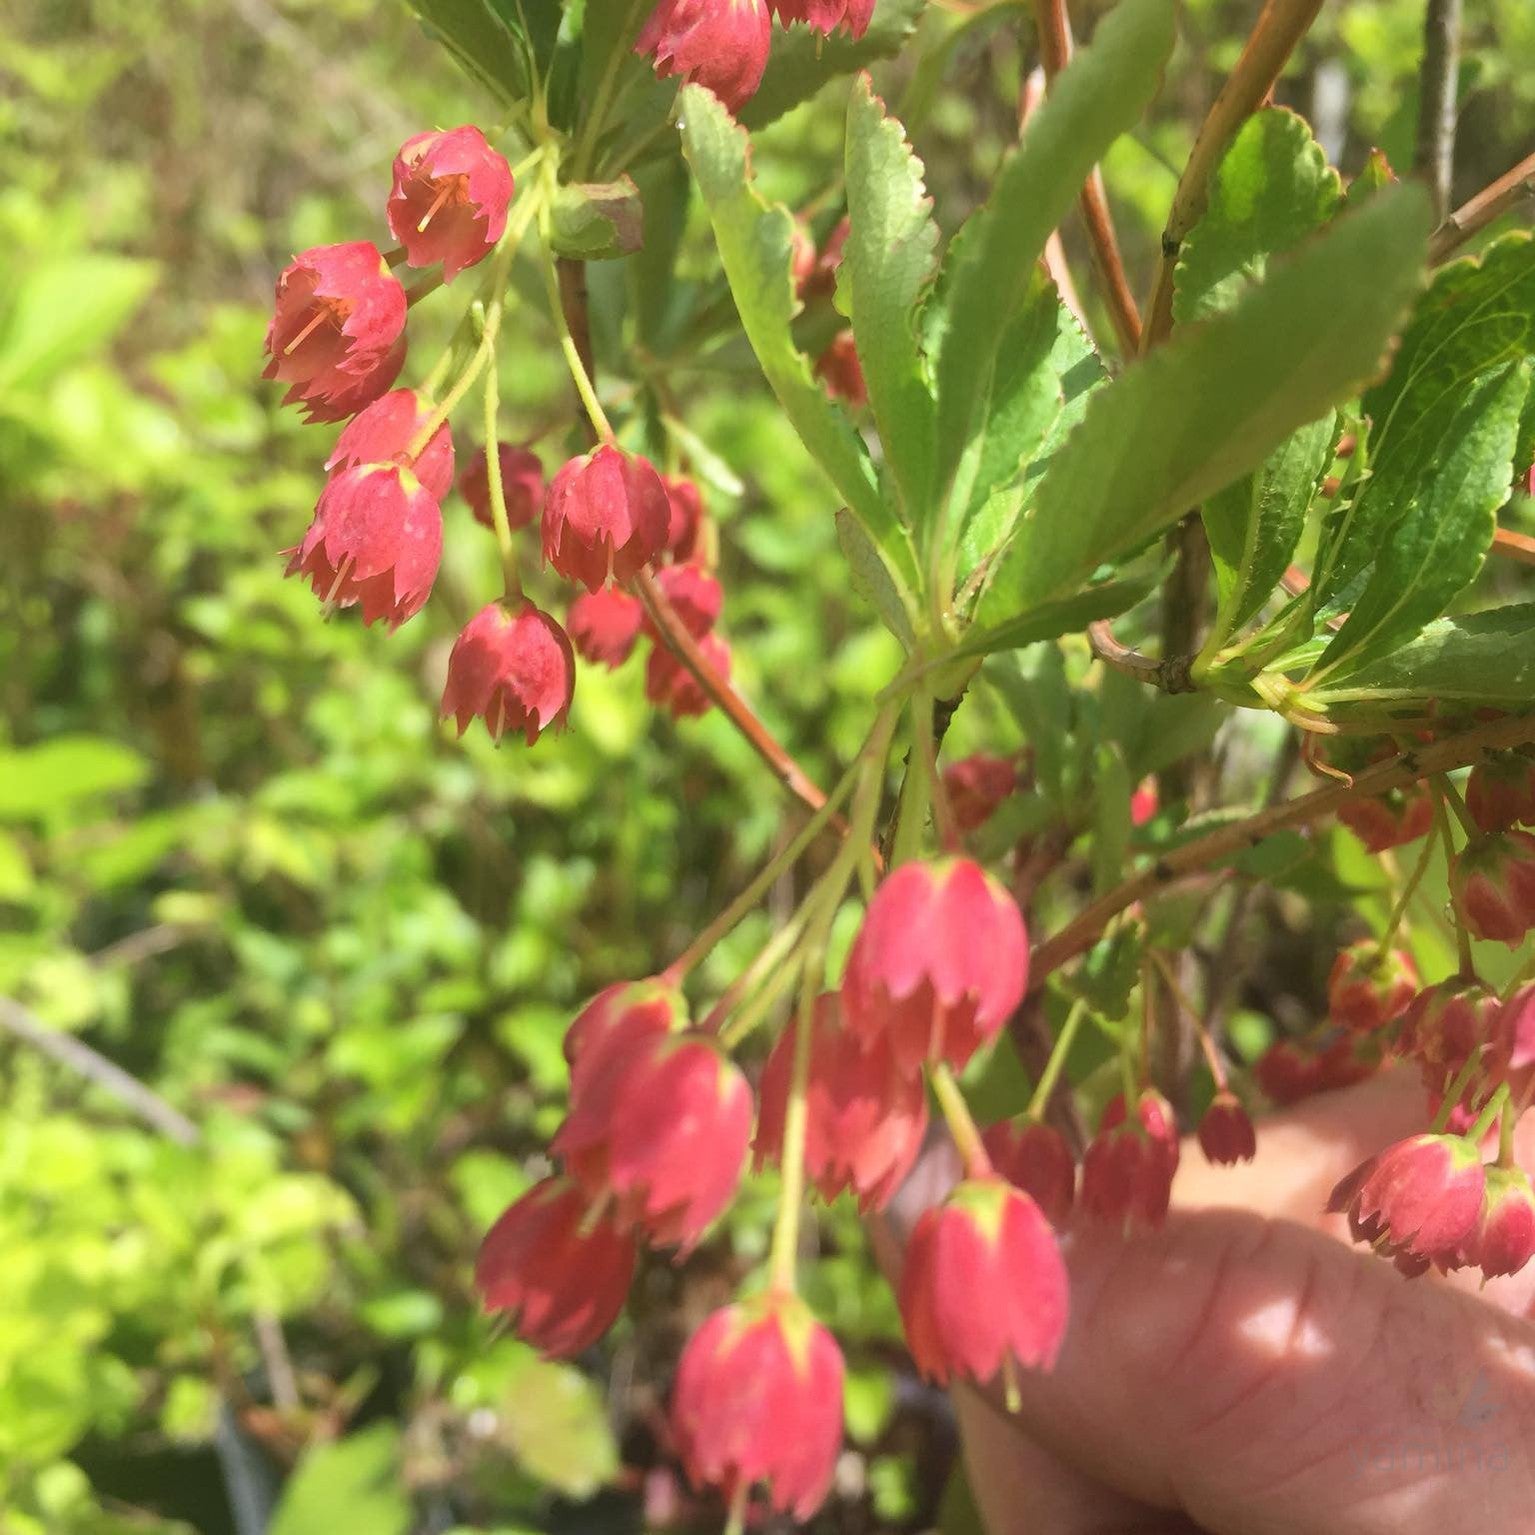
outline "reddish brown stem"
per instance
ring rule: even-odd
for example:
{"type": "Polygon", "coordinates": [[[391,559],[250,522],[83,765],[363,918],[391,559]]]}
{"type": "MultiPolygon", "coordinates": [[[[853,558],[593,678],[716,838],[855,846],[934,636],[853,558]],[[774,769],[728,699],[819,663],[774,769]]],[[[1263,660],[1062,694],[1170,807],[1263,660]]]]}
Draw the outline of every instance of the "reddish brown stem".
{"type": "MultiPolygon", "coordinates": [[[[1101,173],[1095,166],[1082,189],[1079,201],[1092,252],[1094,268],[1100,280],[1120,347],[1126,356],[1134,356],[1141,347],[1141,321],[1136,302],[1127,277],[1109,209],[1101,173]]],[[[1035,0],[1034,8],[1042,63],[1048,81],[1054,79],[1072,58],[1073,40],[1066,0],[1035,0]]]]}
{"type": "Polygon", "coordinates": [[[1458,248],[1473,236],[1522,200],[1535,195],[1535,154],[1531,154],[1503,176],[1494,181],[1448,217],[1434,233],[1429,245],[1429,259],[1432,264],[1439,264],[1450,258],[1458,248]]]}
{"type": "Polygon", "coordinates": [[[1506,529],[1499,528],[1495,533],[1492,549],[1493,553],[1526,565],[1535,565],[1535,538],[1506,529]]]}
{"type": "Polygon", "coordinates": [[[1167,851],[1160,858],[1087,907],[1064,928],[1033,950],[1029,989],[1037,990],[1057,968],[1092,945],[1115,915],[1285,829],[1312,825],[1358,799],[1391,791],[1478,761],[1483,754],[1535,742],[1535,715],[1500,719],[1411,751],[1356,775],[1351,785],[1336,784],[1264,810],[1244,820],[1224,825],[1204,836],[1167,851]]]}

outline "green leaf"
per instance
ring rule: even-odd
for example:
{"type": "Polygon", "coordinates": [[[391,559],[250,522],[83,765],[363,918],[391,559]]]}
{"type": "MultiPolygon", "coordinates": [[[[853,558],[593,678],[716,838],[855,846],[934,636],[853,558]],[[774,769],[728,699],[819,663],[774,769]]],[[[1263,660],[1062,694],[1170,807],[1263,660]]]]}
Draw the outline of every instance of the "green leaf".
{"type": "Polygon", "coordinates": [[[846,304],[886,457],[902,495],[909,524],[918,525],[931,515],[935,408],[917,339],[916,312],[936,269],[937,232],[923,178],[923,166],[910,149],[899,122],[888,116],[865,74],[855,84],[847,106],[846,178],[850,229],[839,274],[839,296],[846,304]]]}
{"type": "Polygon", "coordinates": [[[1345,682],[1319,685],[1309,696],[1331,709],[1341,704],[1377,705],[1397,709],[1414,701],[1519,709],[1535,705],[1535,602],[1499,608],[1464,618],[1443,619],[1428,625],[1414,640],[1352,673],[1345,682]]]}
{"type": "Polygon", "coordinates": [[[643,242],[643,211],[637,186],[627,175],[615,182],[599,184],[563,184],[558,190],[552,212],[552,243],[557,255],[583,260],[615,259],[639,251],[643,242]]]}
{"type": "Polygon", "coordinates": [[[749,172],[749,138],[709,91],[690,85],[681,92],[681,122],[684,150],[710,215],[722,263],[748,339],[768,381],[799,436],[831,480],[875,547],[906,607],[912,606],[909,594],[917,589],[916,560],[909,538],[881,496],[870,455],[845,412],[828,397],[793,342],[790,325],[797,306],[791,272],[792,217],[781,205],[769,205],[755,189],[749,172]]]}
{"type": "Polygon", "coordinates": [[[1092,398],[1082,422],[1053,460],[1039,488],[1036,507],[1003,558],[979,608],[982,622],[1001,623],[1072,593],[1099,566],[1141,546],[1194,505],[1258,465],[1294,431],[1349,397],[1375,372],[1418,282],[1429,223],[1428,202],[1417,188],[1403,186],[1345,218],[1245,294],[1232,310],[1177,335],[1092,398]],[[1340,292],[1352,296],[1347,307],[1336,303],[1340,292]]]}
{"type": "Polygon", "coordinates": [[[412,1521],[412,1510],[401,1481],[402,1450],[398,1431],[393,1424],[381,1423],[333,1443],[320,1443],[307,1452],[288,1482],[269,1528],[269,1535],[331,1535],[342,1529],[366,1530],[371,1535],[405,1535],[412,1521]]]}
{"type": "Polygon", "coordinates": [[[1056,79],[1018,147],[1004,163],[988,203],[970,220],[951,252],[941,350],[937,362],[939,416],[936,485],[947,487],[969,442],[984,422],[1000,345],[1013,314],[1028,295],[1031,274],[1051,231],[1063,221],[1091,170],[1114,140],[1136,124],[1153,96],[1174,40],[1174,0],[1123,0],[1102,22],[1093,40],[1056,79]]]}
{"type": "Polygon", "coordinates": [[[836,77],[853,73],[880,59],[894,56],[912,35],[925,9],[925,0],[879,0],[864,38],[856,41],[840,30],[827,38],[799,23],[784,29],[775,28],[771,53],[761,85],[738,115],[747,129],[760,129],[807,100],[836,77]]]}
{"type": "Polygon", "coordinates": [[[510,7],[505,11],[492,0],[407,0],[432,34],[442,41],[468,75],[507,105],[522,100],[529,94],[527,55],[520,29],[511,18],[510,7]]]}
{"type": "Polygon", "coordinates": [[[1069,633],[1083,632],[1090,623],[1122,613],[1146,597],[1153,583],[1145,578],[1109,580],[1063,598],[1042,603],[992,627],[971,629],[952,653],[957,659],[1018,648],[1069,633]]]}
{"type": "Polygon", "coordinates": [[[1529,391],[1530,363],[1528,359],[1498,374],[1475,381],[1461,397],[1457,409],[1446,413],[1435,439],[1440,450],[1373,565],[1367,586],[1317,664],[1317,674],[1346,674],[1414,636],[1428,622],[1439,615],[1478,572],[1495,535],[1497,510],[1508,500],[1521,414],[1529,391]]]}
{"type": "Polygon", "coordinates": [[[1306,515],[1330,462],[1336,433],[1336,415],[1331,412],[1294,432],[1257,470],[1207,499],[1201,511],[1217,577],[1218,610],[1207,649],[1212,651],[1257,614],[1286,571],[1305,528],[1306,515]]]}
{"type": "Polygon", "coordinates": [[[43,817],[80,801],[130,790],[144,781],[149,769],[141,755],[109,738],[82,736],[63,736],[33,747],[0,752],[0,819],[16,820],[43,817]]]}
{"type": "Polygon", "coordinates": [[[849,566],[854,589],[869,602],[887,626],[909,651],[914,647],[915,639],[910,614],[904,604],[887,567],[861,524],[845,508],[836,512],[836,526],[839,544],[849,566]]]}
{"type": "Polygon", "coordinates": [[[11,391],[35,391],[43,388],[67,368],[96,353],[109,344],[147,297],[159,274],[155,263],[114,255],[91,253],[66,257],[23,275],[11,288],[0,309],[0,396],[11,391]]]}
{"type": "Polygon", "coordinates": [[[1206,211],[1183,243],[1175,276],[1174,317],[1181,325],[1230,307],[1244,289],[1262,279],[1273,256],[1293,249],[1336,215],[1342,200],[1341,181],[1303,119],[1285,108],[1269,108],[1252,116],[1236,137],[1212,179],[1206,211]]]}
{"type": "MultiPolygon", "coordinates": [[[[1367,569],[1390,544],[1396,525],[1415,505],[1445,448],[1449,425],[1476,377],[1500,370],[1535,351],[1535,238],[1518,232],[1492,244],[1481,258],[1456,261],[1441,270],[1417,305],[1388,377],[1364,396],[1364,408],[1372,423],[1368,439],[1369,472],[1352,498],[1329,517],[1315,564],[1313,584],[1322,613],[1344,611],[1356,603],[1367,569]]],[[[1393,195],[1389,190],[1371,200],[1361,217],[1393,195]]]]}
{"type": "Polygon", "coordinates": [[[1114,742],[1099,742],[1093,753],[1093,834],[1091,838],[1093,887],[1095,894],[1102,894],[1125,878],[1132,827],[1130,802],[1133,787],[1123,753],[1114,742]]]}

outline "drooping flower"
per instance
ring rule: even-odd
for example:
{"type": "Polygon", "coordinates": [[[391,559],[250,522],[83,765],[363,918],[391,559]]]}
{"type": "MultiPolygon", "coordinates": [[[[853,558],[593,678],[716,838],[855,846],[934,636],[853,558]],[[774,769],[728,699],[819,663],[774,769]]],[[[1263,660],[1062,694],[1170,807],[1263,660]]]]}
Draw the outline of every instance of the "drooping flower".
{"type": "Polygon", "coordinates": [[[440,563],[442,530],[439,503],[411,470],[392,464],[361,464],[341,471],[328,481],[302,543],[292,552],[286,573],[304,575],[324,602],[339,607],[359,605],[366,624],[385,619],[393,630],[425,605],[440,563]]]}
{"type": "Polygon", "coordinates": [[[1474,1231],[1480,1219],[1485,1188],[1485,1174],[1479,1149],[1458,1135],[1422,1134],[1394,1144],[1340,1183],[1329,1206],[1342,1204],[1357,1238],[1416,1260],[1452,1259],[1474,1231]]]}
{"type": "Polygon", "coordinates": [[[942,1384],[958,1375],[984,1384],[1015,1363],[1026,1368],[1051,1368],[1057,1356],[1068,1320],[1068,1280],[1055,1235],[1041,1210],[1027,1194],[996,1177],[959,1183],[943,1204],[925,1211],[911,1234],[898,1289],[898,1301],[909,1349],[921,1374],[942,1384]]]}
{"type": "Polygon", "coordinates": [[[572,602],[568,616],[568,628],[578,653],[589,662],[615,668],[622,665],[632,652],[642,628],[644,613],[640,600],[618,587],[609,587],[593,592],[583,592],[572,602]]]}
{"type": "Polygon", "coordinates": [[[409,266],[420,267],[443,263],[443,280],[450,282],[463,270],[481,260],[493,249],[503,234],[514,189],[512,172],[505,158],[490,147],[480,129],[469,124],[451,130],[422,132],[406,141],[396,156],[386,214],[391,232],[404,248],[409,266]]]}
{"type": "Polygon", "coordinates": [[[1433,822],[1433,804],[1427,792],[1419,787],[1346,801],[1338,810],[1338,819],[1361,840],[1368,852],[1377,853],[1416,841],[1428,832],[1433,822]]]}
{"type": "Polygon", "coordinates": [[[1507,1083],[1516,1102],[1528,1101],[1535,1061],[1535,982],[1519,988],[1505,1001],[1497,1005],[1491,1023],[1487,1062],[1489,1076],[1495,1081],[1507,1083]]]}
{"type": "MultiPolygon", "coordinates": [[[[701,639],[713,629],[722,608],[723,593],[719,581],[693,563],[668,565],[656,573],[655,583],[688,632],[696,639],[701,639]]],[[[644,619],[644,632],[652,639],[662,643],[660,634],[647,613],[644,619]]]]}
{"type": "Polygon", "coordinates": [[[1096,1217],[1155,1229],[1164,1222],[1169,1205],[1172,1181],[1181,1157],[1175,1117],[1169,1103],[1153,1089],[1145,1088],[1137,1099],[1134,1117],[1127,1117],[1123,1095],[1116,1095],[1105,1108],[1098,1131],[1083,1155],[1080,1208],[1096,1217]]]}
{"type": "Polygon", "coordinates": [[[1535,923],[1535,835],[1521,830],[1485,835],[1467,845],[1453,861],[1450,883],[1452,902],[1462,924],[1476,937],[1517,946],[1535,923]]]}
{"type": "Polygon", "coordinates": [[[1478,763],[1470,771],[1465,790],[1465,804],[1477,826],[1485,833],[1501,832],[1519,823],[1535,824],[1535,760],[1516,752],[1507,752],[1478,763]]]}
{"type": "Polygon", "coordinates": [[[1018,778],[1016,765],[1008,758],[979,752],[950,764],[944,769],[943,782],[956,827],[962,832],[974,830],[984,824],[1017,788],[1018,778]]]}
{"type": "Polygon", "coordinates": [[[1338,953],[1328,980],[1329,1017],[1336,1024],[1365,1033],[1377,1030],[1401,1016],[1416,995],[1419,985],[1417,970],[1409,954],[1399,949],[1382,950],[1374,940],[1364,938],[1338,953]]]}
{"type": "Polygon", "coordinates": [[[701,494],[694,480],[684,476],[663,476],[663,484],[668,498],[669,520],[666,549],[675,561],[684,562],[691,560],[697,551],[698,541],[705,517],[701,494]]]}
{"type": "Polygon", "coordinates": [[[537,1185],[505,1211],[485,1237],[476,1262],[475,1283],[487,1311],[506,1311],[516,1334],[548,1356],[569,1357],[583,1351],[607,1331],[619,1313],[632,1280],[636,1254],[634,1240],[617,1229],[568,1178],[550,1178],[537,1185]]]}
{"type": "Polygon", "coordinates": [[[1517,1167],[1488,1166],[1485,1173],[1485,1188],[1477,1224],[1465,1242],[1462,1254],[1466,1263],[1481,1270],[1484,1279],[1517,1273],[1535,1257],[1535,1191],[1527,1175],[1517,1167]]]}
{"type": "Polygon", "coordinates": [[[867,384],[851,329],[841,332],[830,342],[815,363],[814,375],[821,380],[832,397],[841,399],[856,410],[866,404],[868,399],[867,384]]]}
{"type": "Polygon", "coordinates": [[[1021,912],[1006,891],[972,860],[959,857],[904,864],[887,877],[875,892],[849,956],[842,988],[843,1013],[848,1029],[868,1046],[885,1037],[902,1069],[912,1073],[924,1062],[944,1062],[960,1070],[980,1046],[994,1038],[1023,997],[1028,971],[1028,940],[1021,912]]]}
{"type": "Polygon", "coordinates": [[[1319,1093],[1338,1090],[1367,1079],[1381,1066],[1380,1044],[1372,1037],[1359,1036],[1350,1031],[1333,1030],[1314,1042],[1281,1039],[1274,1042],[1253,1066],[1254,1076],[1266,1096],[1279,1106],[1292,1104],[1319,1093]]]}
{"type": "Polygon", "coordinates": [[[262,376],[289,384],[283,403],[303,402],[309,422],[343,420],[388,390],[404,360],[403,335],[408,304],[403,289],[372,242],[361,241],[312,248],[297,255],[278,277],[274,314],[264,341],[269,361],[262,376]]]}
{"type": "Polygon", "coordinates": [[[333,472],[368,464],[394,464],[411,470],[433,498],[440,502],[453,485],[454,451],[449,424],[444,420],[418,452],[413,452],[420,433],[433,417],[433,406],[411,389],[397,389],[386,393],[362,410],[341,432],[324,468],[333,472]]]}
{"type": "Polygon", "coordinates": [[[687,1023],[687,1005],[677,988],[658,976],[639,981],[613,983],[594,996],[574,1019],[566,1032],[563,1048],[571,1073],[571,1097],[580,1097],[585,1084],[616,1055],[625,1054],[657,1038],[683,1030],[687,1023]]]}
{"type": "Polygon", "coordinates": [[[753,1119],[752,1095],[744,1077],[712,1038],[695,1033],[671,1033],[644,1040],[631,1050],[605,1052],[599,1067],[585,1076],[551,1148],[594,1199],[611,1197],[622,1221],[638,1226],[653,1244],[690,1250],[731,1201],[746,1160],[753,1119]]]}
{"type": "Polygon", "coordinates": [[[1160,808],[1160,796],[1157,781],[1154,776],[1145,777],[1132,793],[1130,801],[1130,816],[1132,826],[1138,828],[1150,822],[1157,814],[1160,808]]]}
{"type": "MultiPolygon", "coordinates": [[[[842,1026],[836,994],[825,994],[817,1000],[812,1019],[811,1068],[807,1085],[806,1172],[826,1201],[849,1189],[865,1211],[881,1209],[904,1181],[915,1160],[927,1126],[926,1093],[921,1077],[898,1070],[885,1043],[877,1042],[867,1049],[842,1026]]],[[[755,1144],[757,1166],[780,1157],[796,1041],[796,1024],[792,1019],[780,1036],[766,1064],[759,1088],[759,1121],[755,1144]]]]}
{"type": "Polygon", "coordinates": [[[464,627],[451,652],[440,717],[455,717],[460,736],[475,717],[481,718],[493,740],[499,741],[505,732],[521,733],[530,745],[548,728],[561,729],[566,723],[575,685],[574,657],[570,641],[557,621],[525,599],[514,611],[496,602],[486,606],[464,627]]]}
{"type": "Polygon", "coordinates": [[[1066,1224],[1075,1200],[1076,1164],[1069,1146],[1059,1131],[1041,1121],[1020,1116],[988,1126],[983,1135],[983,1144],[997,1174],[1033,1198],[1047,1218],[1057,1227],[1066,1224]]]}
{"type": "Polygon", "coordinates": [[[1239,1162],[1252,1160],[1256,1153],[1256,1137],[1253,1123],[1244,1106],[1228,1089],[1218,1091],[1200,1121],[1197,1134],[1201,1149],[1209,1162],[1219,1165],[1233,1165],[1239,1162]]]}
{"type": "Polygon", "coordinates": [[[639,34],[635,46],[636,54],[652,57],[655,73],[661,78],[678,75],[709,88],[732,112],[738,110],[755,92],[766,68],[771,38],[771,20],[764,0],[660,0],[639,34]]]}
{"type": "Polygon", "coordinates": [[[1425,1086],[1437,1093],[1466,1066],[1474,1054],[1483,1053],[1494,1037],[1499,1010],[1496,996],[1481,982],[1454,977],[1420,991],[1403,1015],[1398,1048],[1405,1055],[1419,1062],[1425,1086]]]}
{"type": "MultiPolygon", "coordinates": [[[[531,450],[505,443],[498,443],[498,460],[509,527],[514,530],[527,526],[537,518],[545,495],[542,461],[531,450]]],[[[491,509],[487,457],[483,447],[475,452],[460,475],[458,489],[477,521],[490,530],[495,528],[491,509]]]]}
{"type": "Polygon", "coordinates": [[[660,478],[648,460],[605,443],[589,453],[568,461],[557,473],[548,488],[541,517],[544,555],[560,574],[595,591],[611,579],[627,583],[666,546],[671,510],[660,478]]]}
{"type": "Polygon", "coordinates": [[[688,1342],[678,1365],[670,1418],[680,1458],[694,1487],[718,1487],[728,1500],[740,1487],[764,1483],[771,1506],[798,1522],[808,1520],[823,1502],[830,1487],[843,1437],[843,1360],[835,1341],[794,1294],[774,1292],[715,1311],[688,1342]]]}
{"type": "MultiPolygon", "coordinates": [[[[649,702],[666,709],[676,718],[696,717],[708,711],[712,701],[689,669],[666,646],[657,644],[651,651],[646,668],[645,693],[649,702]]],[[[716,633],[709,633],[697,643],[703,659],[722,680],[729,681],[732,661],[729,645],[716,633]]]]}
{"type": "Polygon", "coordinates": [[[874,10],[874,0],[769,0],[770,8],[784,26],[800,21],[825,36],[840,28],[854,39],[861,39],[867,30],[874,10]]]}

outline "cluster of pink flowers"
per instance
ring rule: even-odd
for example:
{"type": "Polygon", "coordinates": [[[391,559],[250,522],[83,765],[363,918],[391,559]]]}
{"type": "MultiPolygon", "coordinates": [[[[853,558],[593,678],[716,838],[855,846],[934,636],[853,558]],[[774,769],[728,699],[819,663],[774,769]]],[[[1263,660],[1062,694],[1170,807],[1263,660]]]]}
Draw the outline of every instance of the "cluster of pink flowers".
{"type": "MultiPolygon", "coordinates": [[[[406,358],[406,320],[412,300],[390,266],[439,267],[446,283],[489,255],[505,233],[514,187],[512,169],[475,126],[413,136],[396,156],[385,218],[399,247],[387,257],[368,241],[313,248],[295,257],[278,279],[265,376],[289,384],[285,402],[301,405],[309,422],[349,420],[325,466],[329,476],[306,534],[289,555],[288,573],[306,578],[328,608],[358,607],[365,622],[399,627],[424,607],[439,571],[443,543],[442,505],[454,483],[455,451],[446,412],[412,388],[392,388],[406,358]]],[[[721,608],[721,588],[704,563],[711,545],[701,496],[690,479],[663,476],[643,457],[607,443],[565,464],[546,486],[540,458],[527,447],[499,443],[494,467],[481,447],[458,478],[458,490],[480,524],[493,529],[493,477],[510,532],[540,522],[543,558],[557,573],[584,588],[569,614],[570,630],[525,597],[487,604],[467,623],[452,649],[441,712],[463,731],[477,717],[497,741],[508,731],[533,742],[543,731],[565,725],[575,688],[575,656],[614,667],[630,654],[642,630],[656,637],[628,583],[648,569],[717,674],[729,676],[729,647],[713,630],[721,608]]],[[[647,670],[646,695],[678,716],[704,712],[710,700],[667,646],[657,643],[647,670]]]]}
{"type": "Polygon", "coordinates": [[[658,77],[676,76],[704,85],[734,111],[739,109],[756,91],[766,70],[771,46],[773,16],[784,26],[801,22],[825,37],[840,30],[857,39],[865,34],[873,14],[874,0],[660,0],[642,29],[635,44],[636,53],[651,57],[658,77]]]}

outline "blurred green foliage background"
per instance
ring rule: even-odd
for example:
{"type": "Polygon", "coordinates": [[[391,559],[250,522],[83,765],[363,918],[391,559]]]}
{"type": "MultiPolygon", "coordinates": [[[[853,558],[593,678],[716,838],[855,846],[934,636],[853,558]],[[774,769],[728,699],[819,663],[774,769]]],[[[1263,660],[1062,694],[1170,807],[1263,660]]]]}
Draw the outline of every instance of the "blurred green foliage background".
{"type": "MultiPolygon", "coordinates": [[[[303,428],[256,376],[273,275],[292,250],[330,239],[380,238],[389,161],[404,136],[491,110],[395,0],[12,0],[0,9],[0,235],[8,275],[0,296],[0,1093],[0,1531],[5,1535],[310,1535],[711,1527],[670,1474],[656,1425],[679,1338],[760,1257],[764,1190],[682,1271],[652,1266],[616,1339],[580,1367],[545,1365],[479,1318],[467,1279],[480,1232],[540,1169],[540,1146],[562,1112],[564,1024],[586,994],[669,959],[794,823],[774,781],[719,717],[676,726],[644,705],[639,670],[582,672],[570,733],[531,750],[455,740],[434,722],[447,648],[460,623],[497,590],[493,544],[454,500],[443,577],[428,612],[393,638],[320,613],[277,556],[303,533],[334,428],[303,428]],[[102,1077],[105,1058],[153,1093],[152,1123],[102,1077]],[[91,1052],[61,1061],[58,1035],[91,1052]]],[[[669,380],[710,459],[697,465],[722,531],[726,613],[740,685],[811,772],[824,780],[859,737],[896,652],[848,587],[822,485],[738,346],[726,345],[669,380]]],[[[889,1304],[842,1210],[825,1222],[813,1302],[851,1344],[850,1457],[826,1530],[967,1529],[962,1487],[942,1502],[953,1451],[941,1405],[904,1374],[889,1304]]],[[[945,228],[970,210],[1014,130],[1019,64],[1032,58],[1025,12],[1005,4],[982,13],[937,7],[881,84],[922,151],[945,228]]],[[[1284,90],[1349,171],[1378,143],[1400,167],[1410,160],[1421,3],[1343,0],[1329,8],[1284,90]]],[[[1177,61],[1151,127],[1120,145],[1106,170],[1131,269],[1143,281],[1180,158],[1257,5],[1192,0],[1177,61]]],[[[1535,9],[1497,0],[1469,18],[1460,178],[1469,193],[1518,158],[1535,125],[1535,9]]],[[[501,364],[509,419],[557,464],[573,414],[547,323],[531,312],[512,318],[501,364]]],[[[835,202],[844,85],[767,131],[757,161],[767,191],[795,204],[835,202]]],[[[601,347],[622,349],[619,270],[593,272],[601,347]]],[[[456,316],[443,294],[416,322],[418,378],[456,316]]],[[[704,979],[717,986],[762,940],[771,910],[724,945],[704,979]]],[[[998,744],[999,715],[978,704],[955,721],[955,749],[998,744]]],[[[683,264],[709,282],[717,265],[700,223],[683,264]]]]}

